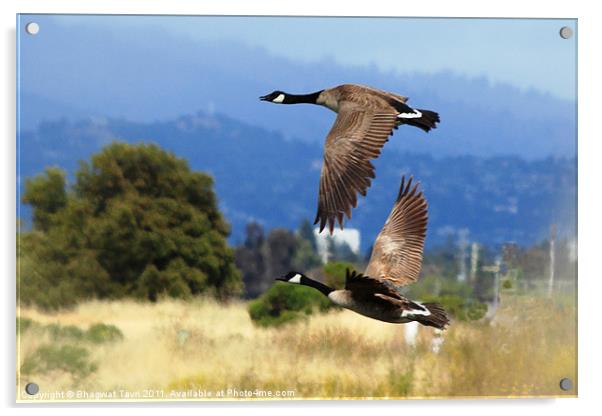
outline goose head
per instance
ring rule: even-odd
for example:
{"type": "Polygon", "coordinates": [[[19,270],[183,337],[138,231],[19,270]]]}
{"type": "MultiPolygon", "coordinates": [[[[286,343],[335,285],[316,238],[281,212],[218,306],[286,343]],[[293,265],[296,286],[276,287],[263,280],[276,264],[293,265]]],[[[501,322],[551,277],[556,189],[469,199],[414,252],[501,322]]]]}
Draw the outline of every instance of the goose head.
{"type": "Polygon", "coordinates": [[[264,101],[268,101],[274,103],[282,103],[284,102],[286,98],[286,94],[282,91],[276,90],[269,94],[259,97],[260,100],[264,101]]]}
{"type": "Polygon", "coordinates": [[[276,280],[297,284],[301,284],[301,280],[305,277],[303,274],[293,271],[292,271],[288,273],[276,279],[276,280]]]}

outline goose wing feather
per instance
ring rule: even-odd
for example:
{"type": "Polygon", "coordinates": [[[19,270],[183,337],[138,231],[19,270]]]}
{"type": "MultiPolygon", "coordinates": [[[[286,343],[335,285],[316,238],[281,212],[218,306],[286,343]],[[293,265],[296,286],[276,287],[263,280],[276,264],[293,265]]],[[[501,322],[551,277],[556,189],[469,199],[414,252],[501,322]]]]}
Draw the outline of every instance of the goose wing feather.
{"type": "Polygon", "coordinates": [[[361,301],[366,299],[373,300],[373,296],[380,294],[390,298],[403,299],[399,292],[391,285],[385,282],[357,272],[352,270],[347,269],[346,274],[345,289],[351,291],[354,298],[361,301]]]}
{"type": "Polygon", "coordinates": [[[365,109],[353,102],[342,102],[338,115],[326,139],[324,151],[324,159],[322,167],[319,190],[317,214],[314,223],[319,223],[320,233],[327,225],[331,234],[337,221],[342,229],[344,214],[351,219],[351,209],[357,206],[357,194],[365,196],[366,192],[375,176],[371,161],[379,156],[382,148],[387,141],[398,121],[394,109],[385,107],[380,110],[365,109]]]}
{"type": "Polygon", "coordinates": [[[410,284],[417,280],[421,269],[423,250],[428,218],[428,205],[423,193],[418,191],[418,183],[412,187],[412,177],[405,184],[405,178],[402,178],[401,186],[396,202],[384,226],[375,241],[371,257],[365,273],[372,278],[398,286],[410,284]]]}

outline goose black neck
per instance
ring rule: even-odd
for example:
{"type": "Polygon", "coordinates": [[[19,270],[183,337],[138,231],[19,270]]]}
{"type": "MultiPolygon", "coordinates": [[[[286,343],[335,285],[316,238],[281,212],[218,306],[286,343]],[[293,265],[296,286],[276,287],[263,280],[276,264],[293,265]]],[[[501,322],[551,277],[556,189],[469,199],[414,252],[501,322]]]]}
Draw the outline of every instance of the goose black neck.
{"type": "Polygon", "coordinates": [[[334,291],[334,289],[318,281],[312,279],[305,276],[302,276],[300,280],[300,284],[314,288],[318,290],[326,296],[332,292],[334,291]]]}
{"type": "Polygon", "coordinates": [[[285,94],[285,98],[282,104],[295,104],[302,103],[315,104],[320,94],[323,90],[308,94],[299,94],[301,95],[293,94],[285,94]]]}

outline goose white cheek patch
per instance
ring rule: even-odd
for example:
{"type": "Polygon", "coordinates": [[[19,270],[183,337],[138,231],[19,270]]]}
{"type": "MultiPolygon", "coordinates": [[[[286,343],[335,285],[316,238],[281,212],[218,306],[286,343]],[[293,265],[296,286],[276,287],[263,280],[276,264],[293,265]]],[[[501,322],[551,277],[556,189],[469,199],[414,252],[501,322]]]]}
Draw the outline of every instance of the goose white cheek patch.
{"type": "Polygon", "coordinates": [[[289,283],[293,283],[300,284],[301,276],[300,274],[296,274],[296,275],[292,277],[292,278],[288,280],[289,283]]]}
{"type": "Polygon", "coordinates": [[[281,94],[273,100],[271,101],[274,103],[283,103],[285,96],[284,94],[281,94]]]}

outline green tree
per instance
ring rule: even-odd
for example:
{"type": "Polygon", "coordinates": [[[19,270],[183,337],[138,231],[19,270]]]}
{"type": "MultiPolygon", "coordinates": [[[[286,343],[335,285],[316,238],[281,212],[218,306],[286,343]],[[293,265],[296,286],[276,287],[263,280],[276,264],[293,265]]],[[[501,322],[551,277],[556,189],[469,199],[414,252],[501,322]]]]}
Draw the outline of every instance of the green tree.
{"type": "Polygon", "coordinates": [[[242,272],[246,291],[244,295],[248,298],[256,298],[267,290],[273,284],[274,279],[294,269],[304,271],[320,265],[320,260],[312,248],[310,242],[287,229],[281,228],[271,229],[266,238],[262,226],[255,222],[247,224],[244,244],[237,247],[235,251],[236,264],[242,272]]]}
{"type": "Polygon", "coordinates": [[[271,230],[267,237],[265,249],[266,267],[266,274],[272,279],[280,276],[292,270],[293,268],[293,261],[297,248],[298,241],[293,232],[284,228],[276,228],[271,230]]]}
{"type": "Polygon", "coordinates": [[[264,248],[265,238],[263,228],[258,222],[249,222],[246,227],[246,236],[244,244],[235,248],[235,259],[237,267],[242,271],[245,288],[245,297],[250,298],[255,298],[265,291],[272,283],[274,279],[267,276],[265,268],[264,248]]]}
{"type": "Polygon", "coordinates": [[[32,205],[33,209],[33,222],[35,227],[41,230],[47,230],[51,225],[52,218],[54,214],[65,206],[67,201],[67,197],[65,189],[65,173],[60,168],[54,167],[50,167],[46,169],[45,174],[25,180],[25,191],[22,202],[32,205]]]}
{"type": "Polygon", "coordinates": [[[292,264],[294,269],[301,271],[308,271],[312,269],[321,265],[321,259],[317,254],[312,248],[310,242],[304,239],[298,238],[297,248],[294,255],[292,264]]]}
{"type": "Polygon", "coordinates": [[[317,250],[317,244],[313,228],[309,220],[305,219],[301,223],[298,230],[298,236],[302,239],[308,241],[313,251],[316,252],[317,250]]]}
{"type": "Polygon", "coordinates": [[[298,239],[297,248],[293,260],[293,266],[296,270],[307,271],[321,265],[321,260],[317,252],[317,244],[313,229],[309,221],[306,219],[301,223],[297,233],[297,241],[298,239]]]}
{"type": "Polygon", "coordinates": [[[45,307],[67,306],[81,299],[94,297],[103,298],[134,296],[151,300],[166,296],[185,298],[202,293],[212,294],[222,298],[238,295],[242,290],[242,280],[235,266],[233,254],[226,241],[230,228],[219,211],[211,177],[203,173],[191,171],[187,163],[154,145],[113,143],[91,158],[91,162],[82,162],[76,174],[76,182],[72,190],[65,189],[64,172],[47,170],[45,175],[29,180],[23,199],[34,207],[34,230],[22,235],[20,251],[21,264],[20,285],[22,300],[27,303],[34,302],[45,307]],[[52,193],[63,197],[50,198],[43,189],[45,184],[52,183],[52,193]]]}

